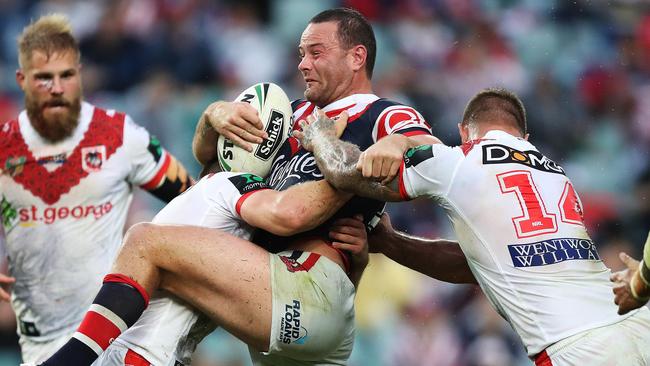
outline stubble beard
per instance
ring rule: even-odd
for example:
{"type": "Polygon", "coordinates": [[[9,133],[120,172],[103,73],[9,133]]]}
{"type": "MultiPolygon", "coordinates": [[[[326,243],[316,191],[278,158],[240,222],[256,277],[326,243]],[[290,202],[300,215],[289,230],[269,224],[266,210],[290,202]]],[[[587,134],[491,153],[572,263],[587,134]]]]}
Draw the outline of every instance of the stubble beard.
{"type": "Polygon", "coordinates": [[[316,88],[312,87],[313,88],[309,88],[305,89],[304,95],[306,100],[319,107],[324,107],[329,103],[325,100],[324,95],[324,90],[322,89],[317,90],[316,88]]]}
{"type": "Polygon", "coordinates": [[[39,135],[49,142],[56,143],[72,135],[74,131],[79,123],[79,119],[81,107],[81,95],[70,102],[63,98],[59,98],[41,103],[25,94],[25,103],[27,114],[32,125],[39,135]],[[46,106],[54,103],[63,104],[67,109],[68,112],[55,115],[47,119],[43,113],[46,106]]]}

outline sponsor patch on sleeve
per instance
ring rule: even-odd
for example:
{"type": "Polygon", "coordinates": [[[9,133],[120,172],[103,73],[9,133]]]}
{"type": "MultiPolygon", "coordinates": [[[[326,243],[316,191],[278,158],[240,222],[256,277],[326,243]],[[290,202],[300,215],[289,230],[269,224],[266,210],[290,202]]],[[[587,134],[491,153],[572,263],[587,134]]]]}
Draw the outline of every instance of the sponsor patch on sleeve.
{"type": "Polygon", "coordinates": [[[405,167],[407,168],[418,165],[420,163],[428,159],[433,158],[433,153],[431,145],[422,145],[410,149],[405,152],[404,157],[405,167]]]}
{"type": "Polygon", "coordinates": [[[258,190],[263,189],[267,189],[268,186],[264,179],[256,175],[247,173],[245,174],[239,174],[228,178],[230,181],[237,189],[242,195],[258,190]]]}
{"type": "Polygon", "coordinates": [[[533,243],[508,245],[508,250],[513,262],[514,267],[533,267],[544,266],[558,263],[569,260],[600,260],[595,244],[590,239],[568,238],[557,238],[533,243]]]}

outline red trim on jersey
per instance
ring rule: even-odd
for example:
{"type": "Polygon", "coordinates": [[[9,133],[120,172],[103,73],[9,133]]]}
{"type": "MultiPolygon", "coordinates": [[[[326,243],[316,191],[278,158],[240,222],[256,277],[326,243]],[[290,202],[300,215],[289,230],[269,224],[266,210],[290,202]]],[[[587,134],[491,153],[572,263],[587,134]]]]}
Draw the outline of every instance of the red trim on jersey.
{"type": "Polygon", "coordinates": [[[289,136],[288,139],[290,145],[291,153],[292,157],[299,149],[300,143],[299,143],[298,139],[292,136],[289,136]]]}
{"type": "Polygon", "coordinates": [[[306,119],[306,115],[307,116],[312,113],[315,108],[315,104],[310,104],[300,116],[295,118],[294,121],[293,130],[300,130],[299,121],[306,119]]]}
{"type": "Polygon", "coordinates": [[[535,355],[534,361],[536,366],[553,366],[553,364],[550,358],[545,350],[536,356],[535,355]]]}
{"type": "Polygon", "coordinates": [[[129,285],[135,288],[140,294],[143,298],[145,302],[145,308],[147,307],[149,302],[150,298],[146,290],[138,283],[136,281],[125,275],[117,273],[110,273],[105,276],[102,283],[124,283],[129,285]]]}
{"type": "Polygon", "coordinates": [[[335,117],[339,115],[340,113],[349,109],[357,105],[355,103],[348,106],[333,110],[332,110],[325,112],[326,116],[329,118],[335,117]]]}
{"type": "Polygon", "coordinates": [[[128,349],[124,359],[124,363],[125,365],[134,366],[151,366],[151,363],[148,361],[142,356],[134,351],[130,349],[128,349]]]}
{"type": "Polygon", "coordinates": [[[461,145],[461,149],[463,152],[465,156],[473,149],[473,147],[481,142],[486,141],[495,140],[493,139],[474,139],[476,140],[471,140],[466,142],[461,145]]]}
{"type": "Polygon", "coordinates": [[[302,263],[302,268],[303,266],[304,270],[309,271],[316,263],[321,256],[320,254],[314,253],[310,253],[307,259],[302,263]]]}
{"type": "Polygon", "coordinates": [[[236,209],[236,213],[241,217],[241,207],[246,199],[248,198],[254,193],[265,190],[270,189],[268,188],[262,188],[247,193],[243,195],[237,200],[235,208],[236,209]]]}
{"type": "Polygon", "coordinates": [[[104,110],[95,107],[90,124],[82,139],[65,161],[59,168],[51,172],[38,163],[23,138],[18,127],[18,121],[12,121],[5,124],[0,129],[0,168],[16,182],[47,204],[54,204],[74,187],[78,185],[81,180],[90,174],[89,170],[85,169],[81,159],[88,156],[81,151],[85,148],[105,147],[105,156],[99,156],[100,161],[95,163],[98,170],[123,143],[124,126],[125,114],[117,113],[110,117],[104,110]]]}
{"type": "Polygon", "coordinates": [[[112,322],[102,315],[91,310],[87,312],[87,313],[77,331],[87,336],[98,344],[103,350],[107,349],[111,342],[121,334],[121,330],[112,322]]]}
{"type": "Polygon", "coordinates": [[[355,121],[356,120],[368,110],[374,102],[370,103],[361,111],[353,115],[348,117],[348,124],[355,121]]]}
{"type": "Polygon", "coordinates": [[[350,261],[348,256],[345,252],[340,249],[332,247],[339,255],[342,261],[343,261],[344,267],[346,274],[350,274],[352,269],[350,261]]]}
{"type": "Polygon", "coordinates": [[[430,131],[422,130],[413,130],[415,131],[410,131],[402,133],[398,131],[396,132],[408,137],[413,136],[427,135],[431,135],[430,131]]]}
{"type": "Polygon", "coordinates": [[[298,260],[288,256],[279,255],[279,259],[286,265],[288,271],[292,273],[296,272],[305,271],[309,271],[315,264],[322,255],[315,253],[310,253],[308,257],[301,263],[297,261],[298,260]]]}
{"type": "MultiPolygon", "coordinates": [[[[301,130],[299,124],[300,121],[305,119],[308,115],[312,113],[315,108],[315,104],[310,104],[300,116],[294,118],[294,122],[292,130],[296,131],[297,130],[301,130]]],[[[290,135],[288,138],[292,156],[298,152],[300,147],[300,143],[299,143],[298,139],[290,135]]],[[[304,105],[309,102],[305,101],[296,107],[295,110],[296,111],[304,106],[304,105]]]]}
{"type": "Polygon", "coordinates": [[[384,137],[396,133],[400,133],[398,131],[413,128],[418,128],[424,130],[430,130],[430,126],[418,112],[414,108],[403,105],[395,105],[387,107],[382,111],[376,121],[377,134],[376,139],[377,141],[384,137]]]}
{"type": "Polygon", "coordinates": [[[411,200],[406,190],[404,183],[405,164],[402,160],[402,162],[399,169],[398,178],[398,183],[399,193],[402,198],[406,200],[411,200]]]}
{"type": "Polygon", "coordinates": [[[308,103],[308,101],[304,100],[298,104],[294,109],[294,111],[298,110],[308,103]]]}
{"type": "Polygon", "coordinates": [[[163,180],[171,162],[171,158],[169,153],[165,152],[164,155],[164,159],[163,163],[161,167],[151,180],[140,186],[146,190],[151,190],[155,189],[160,186],[163,180]]]}

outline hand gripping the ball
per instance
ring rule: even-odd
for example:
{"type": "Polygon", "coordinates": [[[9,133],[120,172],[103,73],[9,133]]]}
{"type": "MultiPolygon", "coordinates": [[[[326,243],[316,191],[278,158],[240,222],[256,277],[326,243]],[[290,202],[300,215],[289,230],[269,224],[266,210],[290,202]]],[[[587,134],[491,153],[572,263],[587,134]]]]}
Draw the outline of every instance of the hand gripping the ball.
{"type": "Polygon", "coordinates": [[[259,144],[268,136],[263,127],[258,111],[249,103],[238,101],[231,102],[219,101],[211,104],[205,111],[203,116],[211,127],[221,135],[230,140],[236,145],[250,152],[253,150],[251,143],[259,144]]]}

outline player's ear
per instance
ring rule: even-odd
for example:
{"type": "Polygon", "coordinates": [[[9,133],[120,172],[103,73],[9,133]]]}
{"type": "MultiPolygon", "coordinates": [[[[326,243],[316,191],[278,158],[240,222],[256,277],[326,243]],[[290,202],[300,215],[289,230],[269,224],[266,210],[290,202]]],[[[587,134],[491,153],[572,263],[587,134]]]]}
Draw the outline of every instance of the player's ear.
{"type": "Polygon", "coordinates": [[[16,81],[18,85],[23,91],[25,90],[24,85],[25,79],[25,75],[22,69],[17,69],[16,72],[16,81]]]}
{"type": "Polygon", "coordinates": [[[367,51],[365,47],[361,45],[356,45],[350,50],[352,71],[357,71],[365,68],[366,61],[367,57],[367,51]]]}
{"type": "Polygon", "coordinates": [[[461,142],[464,143],[468,141],[469,141],[469,131],[468,124],[465,124],[465,126],[462,122],[457,124],[459,132],[459,134],[461,138],[461,142]]]}
{"type": "Polygon", "coordinates": [[[524,138],[524,140],[528,141],[529,139],[530,134],[528,133],[526,133],[523,138],[524,138]]]}

